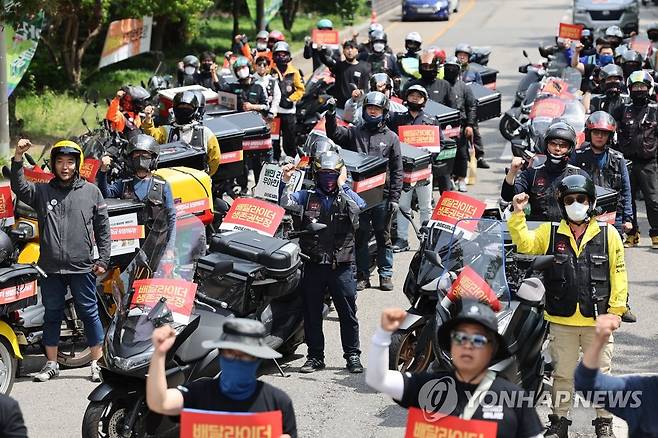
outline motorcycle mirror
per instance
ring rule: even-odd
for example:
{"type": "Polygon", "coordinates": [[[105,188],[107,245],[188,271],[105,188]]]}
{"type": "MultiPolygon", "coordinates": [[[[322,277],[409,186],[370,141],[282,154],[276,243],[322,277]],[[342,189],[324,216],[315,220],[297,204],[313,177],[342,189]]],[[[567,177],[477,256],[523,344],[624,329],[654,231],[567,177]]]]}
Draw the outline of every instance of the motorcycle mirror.
{"type": "Polygon", "coordinates": [[[217,211],[224,213],[228,212],[230,208],[230,205],[225,200],[220,198],[216,198],[214,201],[214,205],[217,211]]]}
{"type": "Polygon", "coordinates": [[[3,166],[2,169],[2,174],[5,179],[10,179],[11,175],[11,173],[8,167],[7,166],[3,166]]]}
{"type": "MultiPolygon", "coordinates": [[[[545,288],[542,282],[537,278],[532,277],[524,279],[518,290],[516,294],[517,297],[525,301],[535,304],[539,304],[544,296],[545,294],[545,288]]],[[[550,256],[551,258],[554,256],[550,256]]]]}
{"type": "Polygon", "coordinates": [[[528,65],[522,65],[521,67],[520,65],[518,69],[519,73],[520,73],[524,74],[528,72],[528,65]]]}
{"type": "Polygon", "coordinates": [[[212,272],[212,276],[215,277],[219,277],[227,274],[233,271],[233,262],[231,261],[219,261],[214,267],[212,272]]]}
{"type": "Polygon", "coordinates": [[[34,166],[36,165],[36,161],[34,159],[30,154],[26,153],[25,152],[24,156],[27,161],[30,165],[34,166]]]}
{"type": "Polygon", "coordinates": [[[162,296],[148,314],[148,319],[152,322],[153,326],[157,328],[169,323],[173,322],[173,318],[172,314],[170,310],[166,304],[167,299],[162,296]]]}
{"type": "Polygon", "coordinates": [[[524,54],[522,55],[526,58],[529,58],[529,56],[526,50],[524,48],[522,52],[524,54]]]}
{"type": "Polygon", "coordinates": [[[535,257],[530,268],[535,271],[542,271],[550,268],[553,263],[554,259],[554,255],[540,255],[540,256],[535,257]]]}
{"type": "Polygon", "coordinates": [[[517,138],[513,138],[511,141],[511,147],[513,156],[520,157],[524,157],[524,153],[526,149],[526,145],[523,139],[517,138]]]}
{"type": "Polygon", "coordinates": [[[439,254],[431,250],[425,250],[423,254],[426,259],[432,264],[439,267],[443,268],[441,257],[440,258],[439,254]]]}

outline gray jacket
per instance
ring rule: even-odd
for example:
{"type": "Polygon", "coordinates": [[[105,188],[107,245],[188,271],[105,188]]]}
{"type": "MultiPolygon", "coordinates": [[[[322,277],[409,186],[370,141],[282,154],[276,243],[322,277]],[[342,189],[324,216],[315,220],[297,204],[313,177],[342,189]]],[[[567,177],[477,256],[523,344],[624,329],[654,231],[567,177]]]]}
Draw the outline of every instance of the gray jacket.
{"type": "Polygon", "coordinates": [[[12,158],[11,169],[11,188],[20,200],[34,209],[37,215],[39,228],[40,254],[38,265],[47,273],[67,274],[90,273],[95,262],[107,267],[110,259],[111,241],[107,206],[99,189],[94,185],[78,177],[71,187],[63,187],[55,177],[48,183],[32,183],[25,179],[22,162],[15,162],[12,158]],[[94,240],[98,249],[99,259],[94,261],[94,240]]]}

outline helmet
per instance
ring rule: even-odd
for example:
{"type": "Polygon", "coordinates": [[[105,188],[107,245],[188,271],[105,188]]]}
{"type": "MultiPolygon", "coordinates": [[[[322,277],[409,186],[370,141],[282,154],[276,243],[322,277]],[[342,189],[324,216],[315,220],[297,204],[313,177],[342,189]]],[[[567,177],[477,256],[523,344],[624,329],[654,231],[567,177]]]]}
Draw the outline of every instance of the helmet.
{"type": "Polygon", "coordinates": [[[369,38],[370,42],[373,43],[378,42],[382,42],[387,43],[387,34],[382,30],[377,30],[370,33],[369,38]]]}
{"type": "Polygon", "coordinates": [[[158,161],[158,157],[160,150],[160,145],[154,138],[146,134],[139,134],[132,137],[129,141],[126,152],[129,157],[135,152],[140,151],[144,151],[150,153],[151,157],[150,159],[145,159],[145,157],[139,159],[139,164],[135,165],[131,159],[128,164],[136,171],[140,167],[151,171],[157,169],[158,161]]]}
{"type": "Polygon", "coordinates": [[[329,30],[333,29],[333,24],[331,20],[326,18],[324,18],[319,20],[316,24],[316,28],[319,30],[329,30]]]}
{"type": "Polygon", "coordinates": [[[459,76],[461,69],[461,65],[458,60],[455,56],[452,56],[447,58],[444,64],[444,78],[450,82],[454,81],[459,76]]]}
{"type": "Polygon", "coordinates": [[[198,58],[196,56],[192,55],[188,55],[184,57],[182,63],[183,61],[184,66],[193,66],[197,70],[200,66],[200,62],[198,58]]]}
{"type": "Polygon", "coordinates": [[[182,125],[192,123],[199,113],[200,103],[197,93],[192,91],[181,91],[174,96],[173,105],[173,111],[177,123],[182,125]],[[192,109],[187,108],[188,104],[192,109]],[[187,107],[182,107],[184,105],[187,107]]]}
{"type": "Polygon", "coordinates": [[[461,43],[456,46],[455,51],[455,55],[456,55],[461,52],[469,55],[469,57],[473,54],[473,50],[471,46],[469,44],[465,43],[461,43]]]}
{"type": "Polygon", "coordinates": [[[623,39],[623,33],[619,27],[619,26],[614,25],[609,27],[608,27],[605,32],[605,37],[613,37],[621,39],[623,39]]]}
{"type": "Polygon", "coordinates": [[[453,65],[458,67],[461,68],[461,65],[458,60],[456,56],[451,56],[446,59],[444,65],[445,66],[453,65]]]}
{"type": "Polygon", "coordinates": [[[569,175],[561,180],[557,187],[556,194],[559,206],[562,212],[563,218],[568,219],[568,218],[564,204],[564,197],[571,194],[586,194],[589,198],[588,216],[591,217],[596,204],[596,191],[594,183],[589,176],[578,174],[574,175],[569,175]]]}
{"type": "Polygon", "coordinates": [[[318,158],[322,154],[329,151],[337,151],[338,147],[336,145],[332,140],[327,137],[323,135],[318,135],[310,144],[309,150],[310,156],[314,159],[318,158]]]}
{"type": "Polygon", "coordinates": [[[13,243],[11,239],[5,232],[0,230],[0,265],[2,266],[11,264],[11,258],[14,251],[13,243]]]}
{"type": "Polygon", "coordinates": [[[378,91],[377,85],[385,83],[387,90],[392,90],[394,86],[393,80],[388,74],[384,73],[376,73],[370,77],[369,84],[369,89],[372,91],[378,91]]]}
{"type": "Polygon", "coordinates": [[[239,56],[234,62],[232,66],[232,69],[235,75],[237,76],[239,70],[245,67],[249,68],[249,72],[251,75],[252,71],[252,67],[251,64],[247,58],[243,56],[239,56]]]}
{"type": "Polygon", "coordinates": [[[637,83],[642,83],[646,84],[649,88],[649,92],[651,93],[654,87],[654,81],[651,75],[646,71],[642,70],[638,70],[630,74],[627,80],[627,86],[630,92],[631,86],[637,83]]]}
{"type": "Polygon", "coordinates": [[[422,39],[421,35],[417,32],[409,32],[405,38],[405,47],[407,50],[411,50],[415,52],[419,50],[422,44],[422,39]]]}
{"type": "Polygon", "coordinates": [[[149,79],[148,83],[148,87],[152,92],[170,88],[171,86],[170,81],[170,77],[164,76],[160,76],[154,75],[149,79]]]}
{"type": "Polygon", "coordinates": [[[319,172],[331,172],[340,173],[345,164],[342,158],[337,152],[332,150],[328,150],[315,156],[313,162],[313,170],[315,175],[319,172]]]}
{"type": "Polygon", "coordinates": [[[658,23],[652,23],[647,29],[647,36],[650,40],[654,41],[658,40],[658,23]]]}
{"type": "Polygon", "coordinates": [[[609,64],[601,68],[602,81],[608,78],[615,77],[619,77],[622,81],[624,77],[622,68],[618,65],[614,64],[609,64]]]}
{"type": "Polygon", "coordinates": [[[54,169],[54,164],[58,155],[73,155],[77,162],[78,173],[82,168],[84,160],[84,154],[80,146],[76,143],[72,141],[68,140],[61,140],[53,145],[50,152],[50,166],[54,169]]]}
{"type": "Polygon", "coordinates": [[[389,101],[385,94],[377,91],[369,91],[366,95],[362,105],[362,118],[367,129],[372,130],[381,128],[385,123],[389,109],[389,101]],[[367,112],[367,106],[376,106],[383,109],[383,114],[380,120],[376,120],[379,118],[372,118],[367,112]]]}
{"type": "Polygon", "coordinates": [[[568,142],[570,146],[566,155],[567,160],[573,151],[576,145],[577,139],[577,135],[573,127],[564,121],[556,121],[548,127],[544,135],[543,148],[542,152],[547,155],[548,155],[547,147],[550,140],[555,139],[560,139],[568,142]]]}
{"type": "Polygon", "coordinates": [[[375,31],[383,31],[384,29],[383,25],[379,23],[371,23],[369,26],[368,30],[368,34],[369,36],[375,31]]]}
{"type": "Polygon", "coordinates": [[[136,112],[140,112],[147,104],[150,98],[150,94],[147,90],[140,86],[127,85],[120,89],[124,91],[124,95],[121,100],[121,104],[124,108],[128,107],[130,111],[136,112]]]}
{"type": "Polygon", "coordinates": [[[437,46],[430,46],[428,49],[429,52],[432,52],[437,63],[442,64],[444,63],[446,59],[446,55],[445,50],[442,49],[437,46]]]}
{"type": "Polygon", "coordinates": [[[256,39],[263,39],[267,40],[270,34],[269,32],[265,30],[262,30],[258,32],[256,36],[256,39]]]}
{"type": "Polygon", "coordinates": [[[589,45],[590,47],[593,42],[593,35],[590,29],[583,29],[581,33],[581,36],[580,41],[585,45],[589,45]]]}
{"type": "Polygon", "coordinates": [[[278,42],[283,41],[285,41],[285,37],[284,34],[279,31],[275,30],[272,31],[268,33],[268,45],[271,47],[278,42]]]}
{"type": "Polygon", "coordinates": [[[591,141],[591,130],[599,130],[609,132],[610,134],[608,142],[612,139],[612,137],[616,131],[617,125],[615,119],[608,113],[604,111],[596,111],[591,114],[587,119],[585,125],[585,137],[587,141],[591,141]]]}
{"type": "Polygon", "coordinates": [[[411,92],[417,92],[423,95],[425,102],[427,102],[429,98],[429,96],[427,90],[422,86],[418,84],[410,86],[406,91],[405,94],[405,98],[407,98],[411,92]]]}
{"type": "Polygon", "coordinates": [[[640,67],[643,61],[643,57],[641,54],[634,50],[626,50],[622,55],[622,64],[624,64],[630,62],[634,62],[639,63],[640,67]]]}
{"type": "Polygon", "coordinates": [[[204,115],[205,115],[206,100],[204,95],[202,91],[200,90],[193,90],[192,92],[196,95],[199,103],[198,105],[198,109],[197,116],[198,120],[202,120],[204,115]]]}
{"type": "Polygon", "coordinates": [[[273,53],[280,52],[285,52],[289,54],[290,56],[290,48],[288,43],[284,41],[280,41],[276,43],[275,43],[272,50],[273,53]]]}

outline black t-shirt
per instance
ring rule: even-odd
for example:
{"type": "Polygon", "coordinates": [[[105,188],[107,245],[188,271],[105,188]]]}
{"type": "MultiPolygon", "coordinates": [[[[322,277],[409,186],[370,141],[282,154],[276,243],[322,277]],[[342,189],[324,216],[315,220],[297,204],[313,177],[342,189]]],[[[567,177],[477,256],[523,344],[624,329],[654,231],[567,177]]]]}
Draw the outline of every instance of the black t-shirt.
{"type": "Polygon", "coordinates": [[[245,400],[233,400],[220,392],[219,378],[216,379],[201,379],[193,382],[181,389],[184,399],[184,408],[191,409],[232,412],[265,412],[278,410],[282,412],[282,419],[283,433],[288,434],[293,438],[297,438],[297,431],[295,415],[291,399],[285,392],[262,381],[258,381],[256,390],[252,396],[245,400]]]}
{"type": "Polygon", "coordinates": [[[360,61],[356,64],[352,64],[345,61],[340,61],[331,69],[336,78],[336,85],[331,92],[336,99],[338,107],[343,108],[347,100],[351,97],[352,89],[349,84],[353,84],[362,91],[367,89],[370,73],[370,66],[364,62],[360,61]]]}
{"type": "MultiPolygon", "coordinates": [[[[534,402],[531,397],[527,396],[521,388],[500,377],[496,377],[489,390],[493,395],[485,395],[480,406],[476,410],[471,418],[486,421],[495,421],[498,425],[497,438],[526,438],[538,435],[543,432],[543,427],[533,406],[534,402]],[[498,403],[493,400],[494,394],[498,399],[498,403]],[[501,398],[496,395],[506,393],[501,398]]],[[[460,416],[468,402],[468,393],[472,395],[476,391],[477,385],[460,382],[452,372],[438,372],[436,373],[404,373],[404,390],[402,400],[397,403],[406,408],[413,407],[422,408],[419,396],[424,385],[433,380],[437,380],[435,390],[430,390],[431,386],[424,388],[423,394],[430,393],[434,402],[430,407],[442,402],[448,403],[455,398],[445,394],[439,394],[435,391],[445,390],[457,392],[456,408],[447,415],[460,416]]]]}

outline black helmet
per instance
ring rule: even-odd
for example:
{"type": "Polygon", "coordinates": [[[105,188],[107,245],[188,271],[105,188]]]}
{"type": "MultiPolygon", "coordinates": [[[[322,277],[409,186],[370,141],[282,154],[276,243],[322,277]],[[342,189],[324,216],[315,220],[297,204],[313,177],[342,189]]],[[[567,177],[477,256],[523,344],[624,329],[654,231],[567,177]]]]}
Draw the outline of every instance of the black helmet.
{"type": "Polygon", "coordinates": [[[200,62],[198,58],[196,56],[192,55],[188,55],[184,57],[182,62],[185,67],[189,66],[193,67],[197,70],[200,66],[200,62]]]}
{"type": "Polygon", "coordinates": [[[575,175],[569,175],[561,180],[557,187],[556,194],[559,205],[564,219],[568,221],[568,218],[564,204],[564,197],[571,194],[586,194],[589,198],[588,216],[591,217],[596,206],[596,189],[591,177],[579,174],[575,175]]]}
{"type": "Polygon", "coordinates": [[[316,159],[322,154],[330,151],[335,152],[339,149],[334,142],[330,139],[322,135],[315,138],[313,142],[310,145],[309,149],[310,156],[314,159],[316,159]]]}
{"type": "Polygon", "coordinates": [[[148,87],[151,92],[153,92],[165,89],[171,88],[171,76],[164,76],[154,75],[149,79],[148,83],[148,87]]]}
{"type": "Polygon", "coordinates": [[[587,119],[585,125],[585,137],[586,141],[591,142],[591,131],[596,130],[605,131],[610,133],[608,144],[612,141],[613,136],[617,128],[616,120],[608,113],[604,111],[595,111],[587,119]]]}
{"type": "Polygon", "coordinates": [[[652,23],[647,29],[647,36],[650,40],[654,42],[658,41],[658,23],[652,23]]]}
{"type": "Polygon", "coordinates": [[[497,345],[497,350],[493,353],[492,362],[496,362],[511,356],[504,338],[498,331],[498,321],[496,315],[489,305],[481,302],[469,299],[462,299],[462,310],[453,318],[442,324],[438,331],[437,336],[439,345],[443,351],[450,352],[451,338],[452,331],[461,323],[473,323],[482,326],[489,333],[489,337],[493,337],[497,345]]]}
{"type": "Polygon", "coordinates": [[[376,30],[372,32],[371,32],[369,36],[369,41],[372,43],[379,42],[377,41],[387,43],[387,34],[382,30],[376,30]]]}
{"type": "Polygon", "coordinates": [[[151,97],[149,92],[141,86],[128,85],[121,88],[124,93],[121,104],[125,107],[127,102],[130,106],[132,112],[139,112],[143,110],[148,103],[148,101],[151,97]]]}
{"type": "Polygon", "coordinates": [[[377,106],[383,109],[385,117],[388,112],[389,108],[389,101],[385,94],[377,91],[370,91],[366,96],[363,102],[363,109],[364,113],[367,106],[377,106]]]}
{"type": "Polygon", "coordinates": [[[199,99],[196,93],[192,91],[181,91],[174,96],[173,105],[173,110],[176,121],[179,125],[183,125],[191,123],[197,116],[200,105],[199,99]]]}
{"type": "Polygon", "coordinates": [[[616,64],[609,64],[600,69],[603,81],[604,80],[611,77],[619,77],[622,81],[624,77],[622,68],[616,64]]]}
{"type": "Polygon", "coordinates": [[[452,56],[447,58],[444,64],[444,78],[450,82],[454,82],[458,78],[461,71],[461,65],[458,60],[456,56],[452,56]]]}
{"type": "Polygon", "coordinates": [[[372,91],[378,91],[377,84],[386,84],[386,90],[392,90],[394,86],[393,80],[388,74],[384,73],[376,73],[370,77],[369,84],[369,89],[372,91]]]}
{"type": "Polygon", "coordinates": [[[570,146],[566,156],[567,160],[575,148],[577,140],[577,135],[573,127],[564,121],[556,121],[549,126],[545,132],[543,142],[542,141],[543,148],[542,152],[549,156],[547,148],[549,141],[553,139],[560,139],[568,142],[570,146]]]}
{"type": "Polygon", "coordinates": [[[621,64],[624,75],[627,78],[635,71],[641,70],[644,60],[641,54],[634,50],[627,50],[622,56],[621,64]]]}
{"type": "Polygon", "coordinates": [[[471,46],[469,44],[465,43],[461,43],[456,46],[455,51],[455,57],[459,52],[465,53],[469,55],[469,57],[473,54],[473,50],[471,46]]]}
{"type": "Polygon", "coordinates": [[[11,264],[12,260],[12,256],[14,251],[14,247],[11,239],[4,231],[0,230],[0,266],[7,266],[11,264]]]}
{"type": "Polygon", "coordinates": [[[157,168],[159,152],[160,152],[160,144],[152,137],[146,134],[139,134],[132,137],[129,141],[126,152],[129,157],[136,151],[142,151],[149,152],[151,156],[150,160],[146,160],[140,159],[140,163],[136,164],[132,160],[129,160],[129,165],[135,170],[140,167],[142,167],[148,170],[154,170],[157,168]]]}
{"type": "Polygon", "coordinates": [[[334,172],[340,174],[341,171],[345,164],[343,160],[339,154],[335,151],[329,150],[318,155],[314,158],[313,162],[313,166],[314,174],[321,172],[334,172]]]}

